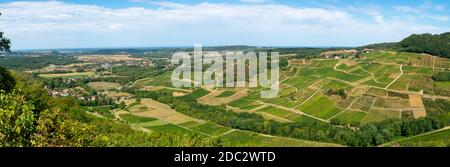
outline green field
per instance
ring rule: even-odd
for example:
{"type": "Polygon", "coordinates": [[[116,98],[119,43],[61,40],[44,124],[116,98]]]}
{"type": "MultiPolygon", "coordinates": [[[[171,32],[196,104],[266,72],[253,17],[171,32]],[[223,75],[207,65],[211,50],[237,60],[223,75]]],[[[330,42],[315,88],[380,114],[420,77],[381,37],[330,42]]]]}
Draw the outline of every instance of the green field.
{"type": "Polygon", "coordinates": [[[89,85],[88,86],[95,90],[99,91],[100,90],[113,90],[119,87],[121,85],[117,83],[107,82],[91,82],[87,84],[89,85]]]}
{"type": "Polygon", "coordinates": [[[215,136],[221,135],[231,130],[231,129],[226,127],[220,126],[216,124],[210,123],[207,123],[200,125],[190,128],[193,130],[205,133],[210,135],[215,136]]]}
{"type": "Polygon", "coordinates": [[[235,131],[221,137],[224,142],[224,146],[233,147],[338,147],[341,145],[331,143],[327,143],[307,141],[286,138],[274,137],[265,136],[258,134],[250,132],[240,131],[235,131]]]}
{"type": "Polygon", "coordinates": [[[105,117],[112,119],[114,119],[114,116],[112,112],[111,111],[111,106],[96,106],[94,107],[84,107],[87,111],[94,112],[105,117]]]}
{"type": "Polygon", "coordinates": [[[322,87],[322,89],[331,89],[335,90],[342,89],[347,89],[351,87],[352,86],[346,83],[341,82],[333,80],[330,81],[330,82],[322,87]]]}
{"type": "Polygon", "coordinates": [[[194,121],[187,121],[189,122],[185,122],[177,125],[180,125],[178,126],[189,127],[187,128],[192,127],[199,125],[199,123],[194,121]]]}
{"type": "Polygon", "coordinates": [[[233,95],[237,92],[233,91],[227,91],[229,90],[223,92],[219,95],[215,97],[219,98],[228,97],[233,95]]]}
{"type": "Polygon", "coordinates": [[[296,118],[292,120],[294,120],[296,122],[303,122],[307,123],[306,122],[308,123],[317,122],[318,120],[314,118],[308,117],[310,116],[302,115],[296,115],[296,118]]]}
{"type": "Polygon", "coordinates": [[[413,147],[450,147],[450,129],[449,129],[441,131],[415,137],[391,144],[389,145],[392,146],[413,147]]]}
{"type": "Polygon", "coordinates": [[[338,71],[337,71],[334,76],[334,77],[339,79],[342,80],[350,82],[354,82],[362,79],[368,76],[362,76],[346,73],[338,71]]]}
{"type": "Polygon", "coordinates": [[[362,120],[366,117],[367,113],[363,112],[355,111],[346,111],[334,118],[332,119],[336,119],[343,123],[348,124],[354,123],[354,122],[358,123],[362,122],[362,120]]]}
{"type": "Polygon", "coordinates": [[[258,107],[263,105],[255,101],[258,100],[260,96],[259,91],[250,91],[248,95],[247,96],[233,101],[227,104],[230,106],[238,108],[245,110],[250,110],[258,107]]]}
{"type": "Polygon", "coordinates": [[[337,105],[336,101],[334,101],[330,99],[323,95],[317,94],[316,95],[303,105],[296,108],[306,113],[325,119],[327,119],[337,114],[343,110],[336,107],[337,105]]]}
{"type": "Polygon", "coordinates": [[[386,90],[372,87],[365,93],[376,96],[388,96],[388,92],[386,90]]]}
{"type": "Polygon", "coordinates": [[[209,92],[201,88],[194,90],[193,92],[187,95],[181,97],[182,99],[190,101],[196,101],[197,99],[206,95],[210,93],[209,92]]]}
{"type": "Polygon", "coordinates": [[[153,121],[158,119],[153,118],[145,117],[136,116],[131,114],[130,114],[120,114],[119,116],[125,121],[131,123],[141,123],[153,121]]]}
{"type": "Polygon", "coordinates": [[[170,71],[168,71],[160,75],[154,76],[156,77],[151,77],[150,79],[142,83],[146,86],[159,86],[172,87],[171,78],[170,79],[172,72],[170,71]]]}
{"type": "Polygon", "coordinates": [[[372,109],[367,115],[364,119],[363,121],[364,123],[373,122],[378,122],[382,121],[386,119],[392,118],[396,118],[399,119],[400,117],[400,113],[399,111],[381,110],[376,109],[372,109]]]}
{"type": "Polygon", "coordinates": [[[170,124],[165,124],[167,125],[150,126],[143,127],[157,132],[167,133],[180,134],[189,134],[196,133],[187,129],[185,129],[176,125],[170,124]]]}
{"type": "Polygon", "coordinates": [[[432,84],[436,87],[444,88],[449,89],[450,89],[450,82],[435,82],[432,84]]]}
{"type": "Polygon", "coordinates": [[[317,81],[319,81],[320,77],[310,76],[307,76],[303,77],[294,77],[287,79],[284,83],[291,85],[299,89],[302,89],[316,82],[317,81]]]}
{"type": "Polygon", "coordinates": [[[257,110],[259,112],[263,112],[267,113],[283,118],[288,119],[293,121],[297,119],[297,118],[301,116],[301,115],[294,113],[290,111],[285,110],[273,107],[274,106],[267,106],[267,107],[257,110]]]}

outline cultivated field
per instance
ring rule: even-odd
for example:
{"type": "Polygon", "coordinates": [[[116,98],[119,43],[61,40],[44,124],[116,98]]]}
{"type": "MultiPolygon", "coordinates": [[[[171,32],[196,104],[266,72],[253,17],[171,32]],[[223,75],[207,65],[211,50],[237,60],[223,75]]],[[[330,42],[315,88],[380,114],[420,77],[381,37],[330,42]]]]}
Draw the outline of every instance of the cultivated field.
{"type": "Polygon", "coordinates": [[[447,127],[442,129],[423,134],[411,137],[405,139],[401,139],[400,141],[390,143],[388,146],[395,147],[400,147],[398,146],[407,147],[450,147],[450,127],[447,127]]]}
{"type": "MultiPolygon", "coordinates": [[[[217,88],[209,87],[187,88],[174,88],[171,84],[170,78],[171,72],[166,72],[160,75],[141,79],[125,85],[140,91],[164,92],[173,96],[172,98],[186,101],[193,105],[197,102],[204,105],[223,106],[227,110],[243,115],[250,113],[261,115],[260,119],[269,122],[273,121],[283,123],[312,124],[327,123],[342,127],[349,126],[355,129],[367,123],[380,122],[389,119],[418,119],[425,116],[431,112],[442,112],[450,107],[437,105],[433,109],[428,108],[427,99],[441,99],[448,100],[450,91],[450,84],[446,82],[434,82],[431,76],[447,68],[450,60],[427,55],[388,51],[374,51],[362,54],[360,58],[353,57],[338,59],[327,59],[323,58],[290,60],[288,67],[283,68],[281,72],[280,91],[277,97],[269,99],[260,98],[261,87],[251,88],[217,88]]],[[[232,121],[220,124],[184,115],[167,105],[151,99],[143,98],[139,102],[134,99],[125,101],[126,108],[113,110],[112,115],[115,119],[129,123],[135,126],[149,131],[174,133],[179,134],[197,134],[201,136],[222,138],[225,146],[340,146],[333,144],[298,140],[267,135],[239,130],[223,126],[232,121]]],[[[116,83],[106,82],[92,82],[87,85],[96,90],[113,90],[120,86],[116,83]]],[[[132,61],[137,60],[128,56],[106,57],[98,56],[106,61],[132,61]]],[[[111,91],[109,97],[132,96],[131,94],[111,91]]],[[[413,145],[412,139],[396,143],[399,147],[413,145]]],[[[91,56],[78,58],[86,61],[90,60],[91,56]]],[[[437,145],[448,144],[445,139],[439,139],[444,141],[437,145]]],[[[427,142],[419,145],[428,145],[427,142]]],[[[189,79],[184,81],[192,83],[189,79]]]]}
{"type": "Polygon", "coordinates": [[[91,82],[87,84],[89,85],[88,86],[95,90],[114,90],[120,86],[121,85],[117,83],[107,82],[91,82]]]}
{"type": "Polygon", "coordinates": [[[47,78],[76,78],[91,77],[95,75],[95,73],[93,72],[75,72],[73,73],[69,73],[53,74],[39,74],[40,77],[47,78]]]}
{"type": "Polygon", "coordinates": [[[279,96],[272,99],[258,99],[260,89],[250,89],[245,97],[235,98],[231,101],[220,101],[218,97],[231,97],[232,92],[222,91],[216,91],[198,100],[208,104],[226,104],[233,110],[240,112],[246,111],[259,113],[269,119],[282,122],[291,121],[298,121],[302,117],[315,121],[328,122],[332,120],[349,125],[358,125],[370,122],[377,122],[392,118],[401,119],[402,113],[411,112],[414,119],[425,116],[427,112],[421,99],[424,94],[439,97],[445,96],[450,90],[450,84],[432,81],[431,76],[444,68],[448,68],[448,59],[422,54],[387,51],[373,51],[368,53],[364,53],[361,58],[331,59],[297,59],[289,61],[289,66],[281,71],[282,77],[279,96]],[[342,90],[346,95],[330,94],[328,90],[342,90]]]}

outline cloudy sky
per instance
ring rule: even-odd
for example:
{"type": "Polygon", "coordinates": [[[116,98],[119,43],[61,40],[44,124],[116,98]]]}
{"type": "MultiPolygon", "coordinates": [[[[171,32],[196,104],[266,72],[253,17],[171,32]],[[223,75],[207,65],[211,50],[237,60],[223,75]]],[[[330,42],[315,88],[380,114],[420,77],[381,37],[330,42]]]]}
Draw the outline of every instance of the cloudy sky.
{"type": "Polygon", "coordinates": [[[446,0],[308,0],[301,1],[293,0],[242,0],[222,1],[190,0],[186,1],[148,0],[80,0],[46,1],[18,1],[0,0],[0,31],[5,32],[6,36],[12,40],[14,49],[85,48],[108,47],[149,47],[172,46],[193,46],[196,42],[211,46],[224,45],[234,45],[239,44],[261,46],[356,46],[379,42],[397,41],[413,33],[441,33],[450,30],[450,1],[446,0]]]}

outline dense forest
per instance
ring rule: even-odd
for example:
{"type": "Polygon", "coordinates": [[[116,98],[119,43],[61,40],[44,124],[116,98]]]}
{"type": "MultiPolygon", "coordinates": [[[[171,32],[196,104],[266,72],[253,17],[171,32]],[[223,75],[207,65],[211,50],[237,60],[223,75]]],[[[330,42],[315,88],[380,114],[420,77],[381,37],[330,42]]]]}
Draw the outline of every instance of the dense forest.
{"type": "Polygon", "coordinates": [[[62,65],[74,63],[78,63],[80,61],[77,61],[75,57],[71,56],[67,56],[47,55],[42,55],[38,56],[6,56],[0,60],[0,66],[10,69],[18,70],[33,69],[39,69],[47,66],[52,64],[57,65],[62,65]]]}
{"type": "Polygon", "coordinates": [[[436,34],[434,35],[426,33],[427,34],[414,34],[402,40],[399,44],[399,50],[402,51],[413,52],[422,53],[426,53],[434,55],[443,57],[450,58],[450,32],[445,33],[441,34],[436,34]]]}

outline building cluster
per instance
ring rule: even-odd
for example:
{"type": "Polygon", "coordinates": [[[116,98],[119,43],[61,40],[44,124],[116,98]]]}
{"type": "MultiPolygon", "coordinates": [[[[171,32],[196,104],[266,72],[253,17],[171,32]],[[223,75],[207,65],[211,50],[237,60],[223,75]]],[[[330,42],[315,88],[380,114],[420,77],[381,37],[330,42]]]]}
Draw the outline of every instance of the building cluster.
{"type": "Polygon", "coordinates": [[[347,50],[343,50],[331,51],[323,52],[319,55],[322,57],[329,59],[331,58],[338,59],[348,56],[355,56],[358,52],[358,50],[354,49],[351,49],[347,50]]]}

